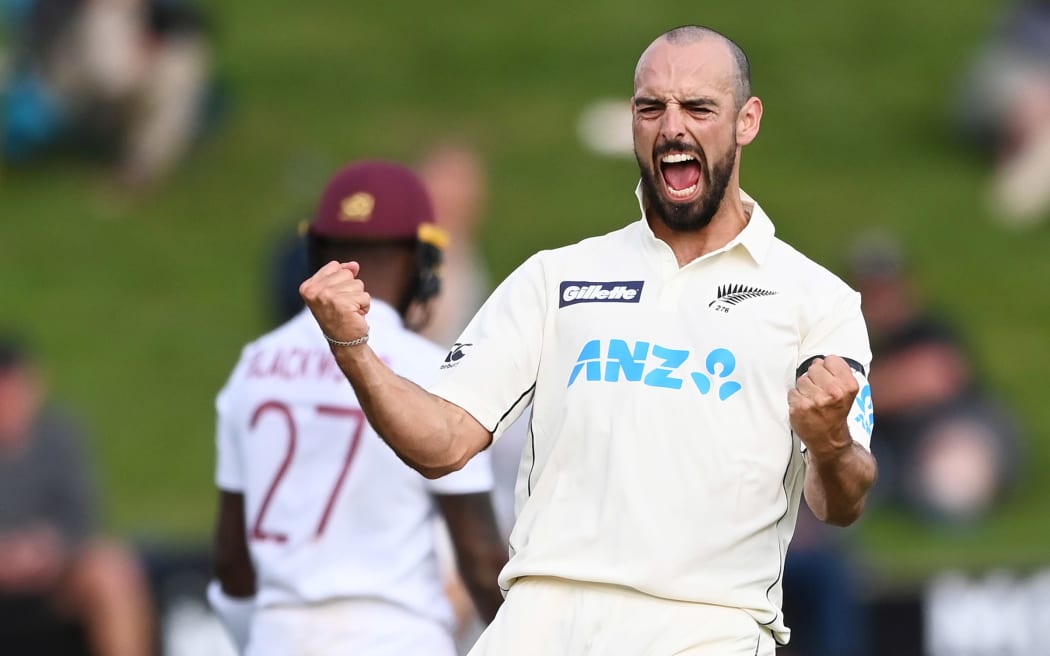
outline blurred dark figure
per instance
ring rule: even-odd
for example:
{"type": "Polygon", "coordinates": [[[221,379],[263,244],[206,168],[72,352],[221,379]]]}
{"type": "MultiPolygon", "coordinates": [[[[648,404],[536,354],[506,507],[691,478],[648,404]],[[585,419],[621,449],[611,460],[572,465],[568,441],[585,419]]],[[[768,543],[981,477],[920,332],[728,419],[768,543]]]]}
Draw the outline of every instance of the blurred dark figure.
{"type": "Polygon", "coordinates": [[[911,509],[946,521],[963,522],[983,517],[1015,481],[1018,466],[1019,430],[1013,417],[982,384],[972,358],[952,326],[926,310],[913,287],[899,249],[891,240],[870,236],[857,244],[853,259],[853,280],[862,295],[862,307],[869,328],[873,354],[870,382],[876,415],[872,446],[879,463],[879,481],[876,487],[877,498],[904,503],[911,509]]]}
{"type": "Polygon", "coordinates": [[[119,177],[132,187],[147,184],[163,176],[179,160],[200,130],[206,115],[210,57],[206,26],[202,15],[185,0],[25,0],[12,6],[9,17],[16,27],[13,72],[2,94],[2,156],[8,165],[25,165],[45,152],[64,145],[116,160],[119,177]]]}
{"type": "Polygon", "coordinates": [[[296,316],[305,306],[299,291],[299,285],[313,274],[309,266],[305,233],[308,223],[302,219],[295,228],[283,230],[274,241],[265,259],[266,275],[266,284],[264,304],[267,309],[269,324],[275,327],[281,325],[296,316]]]}
{"type": "Polygon", "coordinates": [[[1029,224],[1046,219],[1050,211],[1050,120],[1050,0],[1019,0],[1011,4],[980,51],[966,78],[956,109],[957,119],[967,137],[992,155],[996,162],[991,192],[991,200],[998,215],[1016,224],[1029,224]]]}
{"type": "Polygon", "coordinates": [[[15,654],[69,653],[78,642],[56,643],[56,627],[78,625],[94,656],[144,656],[152,652],[151,606],[147,586],[137,560],[124,547],[96,536],[96,491],[87,467],[80,428],[46,402],[41,379],[25,348],[13,339],[0,335],[0,652],[15,654]]]}
{"type": "Polygon", "coordinates": [[[865,603],[863,581],[846,543],[847,531],[822,523],[814,517],[807,504],[800,504],[796,527],[786,558],[784,574],[784,615],[791,629],[791,640],[788,646],[778,650],[778,656],[871,656],[870,620],[865,603]]]}

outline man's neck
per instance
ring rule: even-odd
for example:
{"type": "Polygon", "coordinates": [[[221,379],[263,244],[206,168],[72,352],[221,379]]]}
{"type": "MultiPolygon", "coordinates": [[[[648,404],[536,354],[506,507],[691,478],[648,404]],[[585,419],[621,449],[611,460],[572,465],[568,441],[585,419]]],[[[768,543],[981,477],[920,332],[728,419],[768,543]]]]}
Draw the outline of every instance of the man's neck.
{"type": "Polygon", "coordinates": [[[750,214],[741,201],[739,189],[728,190],[719,209],[706,226],[694,231],[675,231],[669,228],[662,218],[653,213],[651,207],[646,206],[646,217],[655,236],[669,245],[675,255],[680,268],[699,258],[723,247],[739,235],[749,222],[750,214]]]}

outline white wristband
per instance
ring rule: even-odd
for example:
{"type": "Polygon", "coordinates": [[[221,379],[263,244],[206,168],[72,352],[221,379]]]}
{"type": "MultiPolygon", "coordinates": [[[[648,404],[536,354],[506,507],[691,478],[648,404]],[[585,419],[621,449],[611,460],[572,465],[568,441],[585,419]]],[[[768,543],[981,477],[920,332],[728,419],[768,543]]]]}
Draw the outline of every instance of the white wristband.
{"type": "Polygon", "coordinates": [[[244,654],[249,639],[251,626],[255,608],[255,597],[243,598],[230,597],[223,592],[221,585],[217,580],[212,580],[207,587],[207,598],[214,612],[226,629],[232,640],[238,654],[244,654]]]}

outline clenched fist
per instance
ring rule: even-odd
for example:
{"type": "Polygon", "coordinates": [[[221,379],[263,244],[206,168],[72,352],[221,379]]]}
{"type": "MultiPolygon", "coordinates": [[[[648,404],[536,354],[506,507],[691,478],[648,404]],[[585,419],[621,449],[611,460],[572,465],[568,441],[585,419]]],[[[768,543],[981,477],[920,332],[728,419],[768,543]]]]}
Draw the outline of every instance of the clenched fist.
{"type": "Polygon", "coordinates": [[[332,340],[349,342],[367,336],[369,329],[365,316],[370,308],[370,295],[364,290],[364,283],[357,277],[361,266],[357,262],[341,263],[332,260],[299,286],[300,293],[325,335],[332,340]]]}
{"type": "Polygon", "coordinates": [[[836,452],[851,445],[852,441],[847,424],[848,415],[859,389],[859,385],[849,365],[839,356],[814,359],[807,372],[797,379],[795,389],[790,390],[788,396],[790,423],[795,432],[815,456],[836,452]]]}

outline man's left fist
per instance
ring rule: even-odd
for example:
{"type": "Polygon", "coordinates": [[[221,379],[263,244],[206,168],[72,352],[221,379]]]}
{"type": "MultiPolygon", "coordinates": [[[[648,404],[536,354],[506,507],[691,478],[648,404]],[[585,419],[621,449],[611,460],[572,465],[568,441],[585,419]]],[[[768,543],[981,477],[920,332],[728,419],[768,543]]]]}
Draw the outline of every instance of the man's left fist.
{"type": "Polygon", "coordinates": [[[859,384],[850,366],[839,356],[814,359],[807,372],[797,379],[795,389],[790,390],[788,396],[790,422],[793,429],[810,451],[817,455],[838,451],[851,445],[852,441],[847,424],[848,415],[859,389],[859,384]]]}

